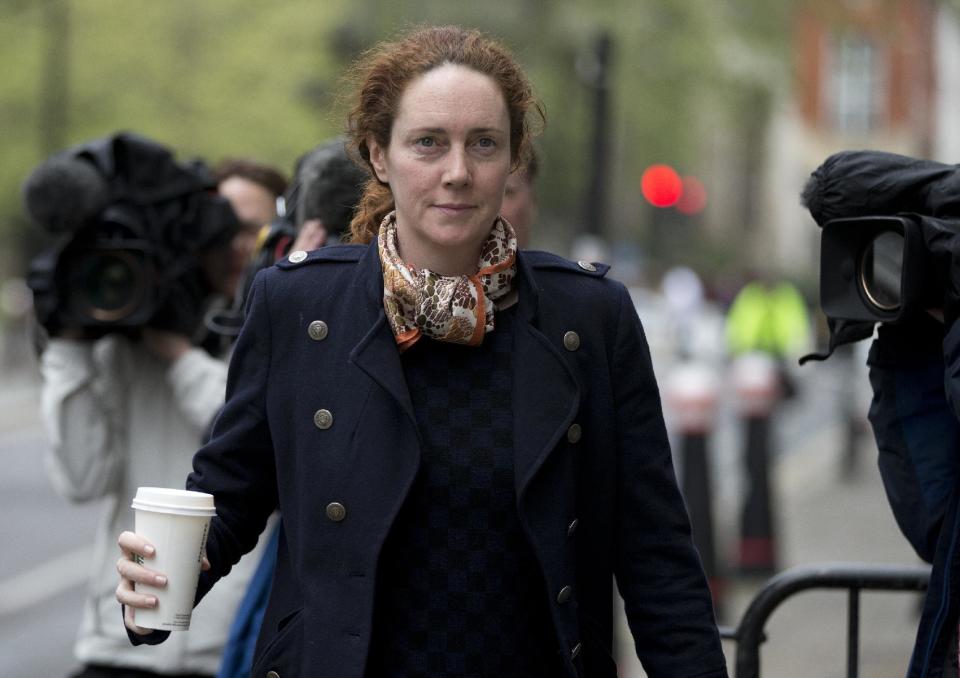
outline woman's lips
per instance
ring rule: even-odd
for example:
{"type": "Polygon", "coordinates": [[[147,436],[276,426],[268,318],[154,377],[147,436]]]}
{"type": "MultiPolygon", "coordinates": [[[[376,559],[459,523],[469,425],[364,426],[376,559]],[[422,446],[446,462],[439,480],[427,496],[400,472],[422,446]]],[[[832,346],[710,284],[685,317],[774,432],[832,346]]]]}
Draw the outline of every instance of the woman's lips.
{"type": "Polygon", "coordinates": [[[454,215],[463,213],[474,208],[474,205],[466,204],[461,204],[448,203],[444,204],[436,204],[434,207],[448,214],[454,215]]]}

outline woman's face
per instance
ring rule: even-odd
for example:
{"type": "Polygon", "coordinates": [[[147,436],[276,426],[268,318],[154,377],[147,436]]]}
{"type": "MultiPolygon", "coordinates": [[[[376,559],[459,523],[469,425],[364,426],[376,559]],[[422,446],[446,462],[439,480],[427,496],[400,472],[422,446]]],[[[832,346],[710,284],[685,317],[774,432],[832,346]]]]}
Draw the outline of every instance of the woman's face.
{"type": "Polygon", "coordinates": [[[395,200],[399,244],[402,257],[407,264],[448,275],[475,273],[480,250],[499,212],[511,163],[509,115],[503,95],[497,83],[489,77],[464,66],[445,64],[419,76],[408,84],[400,99],[388,146],[384,148],[369,139],[371,161],[379,179],[389,184],[395,200]]]}

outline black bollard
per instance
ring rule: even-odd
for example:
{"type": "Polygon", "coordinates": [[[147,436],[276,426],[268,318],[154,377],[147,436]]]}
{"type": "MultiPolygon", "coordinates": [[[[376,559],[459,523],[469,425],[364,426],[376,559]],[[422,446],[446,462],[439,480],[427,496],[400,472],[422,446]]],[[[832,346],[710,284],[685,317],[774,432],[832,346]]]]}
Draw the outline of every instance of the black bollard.
{"type": "Polygon", "coordinates": [[[767,576],[776,572],[777,566],[775,534],[769,476],[770,416],[747,416],[744,421],[746,437],[745,454],[745,464],[748,481],[746,495],[742,509],[738,569],[742,574],[767,576]]]}
{"type": "Polygon", "coordinates": [[[699,553],[712,595],[715,614],[719,619],[723,614],[726,579],[716,556],[715,529],[713,514],[713,495],[708,450],[709,435],[713,431],[717,402],[717,382],[712,370],[704,365],[688,362],[676,369],[668,381],[666,398],[676,417],[676,424],[680,437],[678,444],[678,455],[680,463],[680,485],[690,520],[693,541],[699,553]]]}
{"type": "Polygon", "coordinates": [[[779,397],[779,377],[775,362],[767,356],[760,354],[744,354],[734,364],[733,380],[739,399],[739,409],[744,432],[744,448],[745,494],[741,517],[737,569],[741,574],[765,576],[775,573],[777,568],[777,549],[774,505],[775,501],[770,482],[770,460],[771,418],[779,397]]]}
{"type": "Polygon", "coordinates": [[[711,476],[707,456],[707,437],[705,433],[688,433],[683,436],[680,447],[680,452],[683,459],[683,470],[681,488],[690,518],[693,541],[700,554],[702,565],[707,578],[713,600],[715,616],[720,619],[725,611],[723,606],[726,584],[719,567],[714,536],[715,532],[712,508],[711,476]]]}

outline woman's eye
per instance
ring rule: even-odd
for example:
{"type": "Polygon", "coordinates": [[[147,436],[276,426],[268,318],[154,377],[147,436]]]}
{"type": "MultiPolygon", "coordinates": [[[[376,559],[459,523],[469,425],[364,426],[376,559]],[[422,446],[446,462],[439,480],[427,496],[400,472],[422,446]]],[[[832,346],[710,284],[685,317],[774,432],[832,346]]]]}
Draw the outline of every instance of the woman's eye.
{"type": "Polygon", "coordinates": [[[492,139],[488,137],[483,137],[477,140],[477,145],[482,148],[496,148],[496,142],[492,139]]]}

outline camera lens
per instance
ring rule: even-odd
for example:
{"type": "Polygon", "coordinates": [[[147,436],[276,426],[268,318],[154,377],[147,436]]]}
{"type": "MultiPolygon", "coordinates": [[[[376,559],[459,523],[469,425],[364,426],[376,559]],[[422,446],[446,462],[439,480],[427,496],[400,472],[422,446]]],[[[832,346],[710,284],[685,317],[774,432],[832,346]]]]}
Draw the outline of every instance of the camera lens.
{"type": "Polygon", "coordinates": [[[901,294],[901,278],[905,240],[902,234],[892,231],[884,231],[876,236],[865,249],[861,258],[859,279],[861,288],[870,304],[883,311],[896,311],[902,303],[901,294]]]}
{"type": "Polygon", "coordinates": [[[90,317],[101,322],[119,322],[135,311],[142,302],[145,288],[143,272],[139,267],[143,264],[128,252],[120,251],[99,251],[92,254],[79,263],[75,291],[77,303],[82,306],[90,317]]]}

